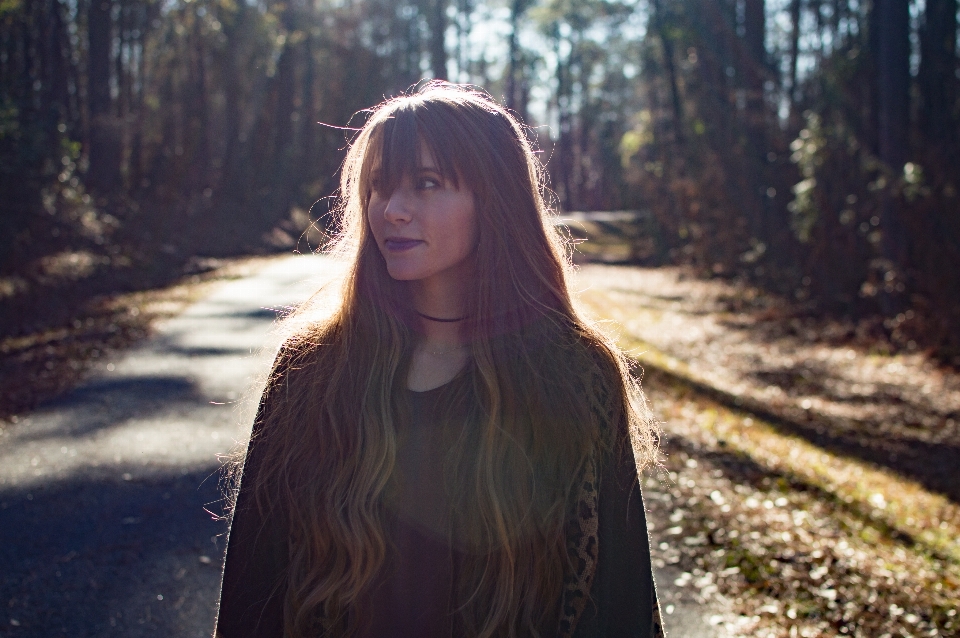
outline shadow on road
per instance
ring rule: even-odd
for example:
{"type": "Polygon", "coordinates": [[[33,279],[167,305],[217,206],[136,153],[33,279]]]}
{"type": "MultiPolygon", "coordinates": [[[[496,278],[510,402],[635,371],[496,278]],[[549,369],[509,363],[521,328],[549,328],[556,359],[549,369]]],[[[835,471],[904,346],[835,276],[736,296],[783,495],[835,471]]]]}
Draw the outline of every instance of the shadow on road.
{"type": "Polygon", "coordinates": [[[95,380],[44,406],[46,413],[69,408],[71,419],[32,421],[14,431],[13,437],[17,441],[22,442],[53,437],[68,437],[79,438],[89,436],[102,429],[114,427],[130,419],[143,419],[175,411],[178,405],[194,405],[203,398],[192,381],[184,376],[174,375],[146,376],[123,378],[103,378],[95,380]]]}
{"type": "Polygon", "coordinates": [[[9,621],[0,626],[0,636],[136,636],[145,635],[184,636],[209,636],[215,615],[214,600],[196,593],[218,588],[225,522],[215,520],[208,511],[220,511],[220,493],[214,466],[207,471],[141,479],[126,473],[113,480],[86,480],[81,478],[0,492],[3,524],[0,530],[0,598],[9,621]]]}
{"type": "Polygon", "coordinates": [[[323,258],[299,257],[273,261],[248,276],[225,282],[179,313],[157,325],[155,336],[118,357],[98,353],[97,371],[83,385],[8,423],[0,421],[0,637],[170,636],[210,637],[214,622],[227,525],[214,515],[222,512],[218,457],[244,441],[249,431],[248,401],[270,366],[269,347],[276,318],[311,293],[335,271],[335,263],[323,258]]]}

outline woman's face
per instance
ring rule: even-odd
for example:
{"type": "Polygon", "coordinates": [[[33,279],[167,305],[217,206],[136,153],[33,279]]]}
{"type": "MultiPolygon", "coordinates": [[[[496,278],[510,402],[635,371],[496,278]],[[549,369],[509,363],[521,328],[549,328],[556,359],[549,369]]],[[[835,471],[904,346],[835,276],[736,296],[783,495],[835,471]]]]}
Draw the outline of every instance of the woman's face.
{"type": "Polygon", "coordinates": [[[465,187],[456,188],[454,184],[441,176],[431,153],[424,149],[421,153],[419,174],[405,176],[392,193],[373,191],[370,197],[367,214],[370,229],[384,259],[390,276],[395,280],[444,283],[467,283],[474,272],[472,254],[478,243],[478,232],[473,193],[465,187]]]}

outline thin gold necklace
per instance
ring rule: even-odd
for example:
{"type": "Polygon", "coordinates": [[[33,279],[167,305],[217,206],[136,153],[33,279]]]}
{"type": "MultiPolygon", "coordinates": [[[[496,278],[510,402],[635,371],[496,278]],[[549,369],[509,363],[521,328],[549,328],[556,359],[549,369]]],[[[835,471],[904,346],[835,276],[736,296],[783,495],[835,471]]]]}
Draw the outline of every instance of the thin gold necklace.
{"type": "Polygon", "coordinates": [[[436,356],[443,356],[466,348],[468,344],[458,344],[458,345],[448,348],[436,350],[425,348],[425,351],[430,354],[436,356]]]}

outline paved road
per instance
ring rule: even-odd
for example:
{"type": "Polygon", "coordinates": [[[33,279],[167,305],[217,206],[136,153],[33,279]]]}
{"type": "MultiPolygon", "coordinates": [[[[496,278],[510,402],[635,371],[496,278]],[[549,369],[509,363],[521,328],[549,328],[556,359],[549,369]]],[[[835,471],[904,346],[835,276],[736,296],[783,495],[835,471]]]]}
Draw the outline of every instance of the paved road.
{"type": "Polygon", "coordinates": [[[6,424],[0,440],[0,636],[209,636],[212,629],[225,527],[204,510],[219,511],[218,457],[248,435],[252,409],[249,395],[258,395],[257,378],[267,371],[272,353],[261,349],[269,342],[277,310],[300,301],[320,284],[331,263],[319,257],[295,257],[275,261],[254,276],[227,282],[178,317],[160,324],[156,336],[100,371],[74,392],[40,409],[13,426],[6,424]]]}
{"type": "MultiPolygon", "coordinates": [[[[159,324],[156,336],[112,362],[73,392],[12,425],[4,424],[0,440],[0,636],[126,636],[208,637],[212,628],[226,528],[206,511],[220,512],[217,459],[247,437],[260,379],[267,372],[276,338],[270,336],[278,310],[299,302],[330,277],[332,262],[323,257],[290,257],[272,262],[256,275],[225,283],[176,318],[159,324]]],[[[667,619],[672,637],[698,638],[712,635],[700,609],[671,590],[673,574],[663,572],[659,579],[662,600],[676,607],[667,619]]]]}

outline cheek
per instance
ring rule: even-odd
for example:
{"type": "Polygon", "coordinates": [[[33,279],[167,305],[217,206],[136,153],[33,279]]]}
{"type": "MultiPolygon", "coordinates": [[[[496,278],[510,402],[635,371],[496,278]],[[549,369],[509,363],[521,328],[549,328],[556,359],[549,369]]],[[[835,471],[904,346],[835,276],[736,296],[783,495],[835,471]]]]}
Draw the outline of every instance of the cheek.
{"type": "Polygon", "coordinates": [[[379,238],[382,224],[378,224],[378,220],[382,222],[383,216],[379,214],[372,202],[367,208],[366,214],[364,216],[365,221],[368,232],[372,233],[375,238],[379,238]]]}
{"type": "Polygon", "coordinates": [[[479,244],[479,226],[475,215],[471,217],[469,235],[469,246],[471,251],[477,248],[479,244]]]}
{"type": "Polygon", "coordinates": [[[458,221],[458,234],[462,243],[468,250],[472,250],[477,246],[479,239],[479,225],[476,211],[471,198],[469,202],[464,204],[458,221]]]}

